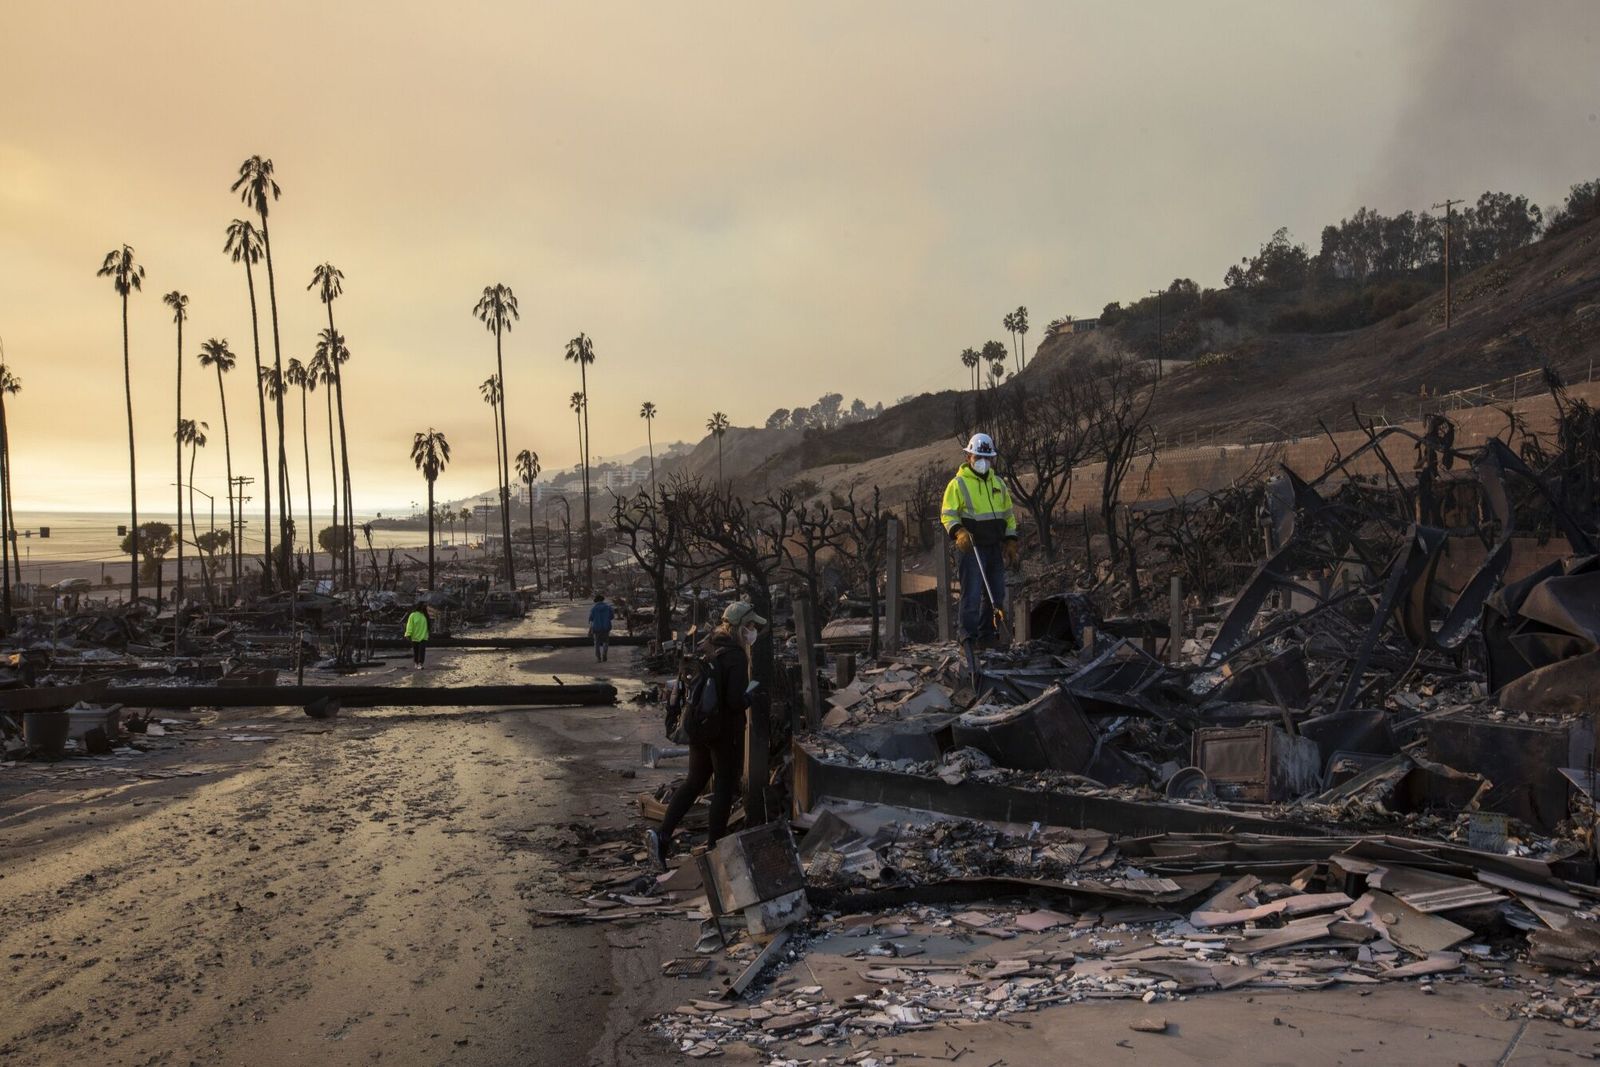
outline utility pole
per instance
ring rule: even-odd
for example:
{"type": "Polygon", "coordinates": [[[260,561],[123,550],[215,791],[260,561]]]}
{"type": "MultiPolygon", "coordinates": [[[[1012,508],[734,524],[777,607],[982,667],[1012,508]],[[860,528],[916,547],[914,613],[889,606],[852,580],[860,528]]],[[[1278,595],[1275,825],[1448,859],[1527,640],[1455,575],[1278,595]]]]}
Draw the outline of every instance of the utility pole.
{"type": "Polygon", "coordinates": [[[1452,210],[1454,205],[1464,202],[1460,199],[1447,199],[1442,203],[1433,205],[1434,209],[1444,208],[1445,212],[1445,237],[1443,257],[1445,286],[1445,328],[1450,328],[1452,316],[1452,300],[1450,270],[1450,257],[1452,222],[1452,210]]]}
{"type": "Polygon", "coordinates": [[[1164,350],[1163,307],[1163,301],[1164,291],[1150,290],[1148,294],[1157,297],[1157,360],[1157,381],[1162,378],[1162,357],[1164,350]]]}

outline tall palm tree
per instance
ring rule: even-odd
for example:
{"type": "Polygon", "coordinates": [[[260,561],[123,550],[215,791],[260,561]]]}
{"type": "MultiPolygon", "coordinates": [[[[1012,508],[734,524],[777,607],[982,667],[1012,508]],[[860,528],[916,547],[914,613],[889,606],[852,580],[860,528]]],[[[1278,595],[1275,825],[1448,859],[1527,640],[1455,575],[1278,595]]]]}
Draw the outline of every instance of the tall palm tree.
{"type": "Polygon", "coordinates": [[[502,449],[500,410],[503,395],[498,375],[492,375],[480,385],[480,395],[484,403],[490,406],[494,441],[494,451],[497,468],[497,487],[505,484],[506,478],[502,464],[505,454],[502,449]]]}
{"type": "MultiPolygon", "coordinates": [[[[327,410],[330,468],[330,490],[333,500],[331,512],[330,527],[339,528],[341,511],[337,462],[335,446],[335,420],[333,407],[334,373],[333,363],[343,350],[342,339],[335,335],[330,338],[329,331],[324,330],[320,333],[314,356],[309,365],[308,372],[316,376],[324,388],[327,410]]],[[[339,562],[330,552],[330,568],[335,578],[339,570],[339,562]]]]}
{"type": "MultiPolygon", "coordinates": [[[[3,347],[0,347],[0,595],[3,599],[3,612],[8,619],[11,612],[11,595],[12,567],[17,555],[15,544],[15,520],[11,504],[13,481],[13,472],[9,451],[9,430],[5,406],[5,396],[20,393],[21,381],[4,362],[3,347]]],[[[17,579],[20,584],[20,568],[17,579]]]]}
{"type": "MultiPolygon", "coordinates": [[[[272,160],[254,154],[242,163],[230,190],[240,194],[242,202],[257,212],[261,226],[260,231],[269,284],[269,304],[272,324],[275,380],[282,384],[281,344],[275,290],[275,276],[271,251],[268,217],[270,203],[278,199],[282,191],[273,177],[272,160]]],[[[279,538],[280,546],[291,541],[289,530],[292,520],[289,506],[290,492],[287,474],[287,456],[285,440],[285,419],[281,387],[276,399],[276,416],[278,428],[278,462],[279,538]]],[[[291,552],[282,550],[281,579],[286,588],[292,587],[291,552]]]]}
{"type": "Polygon", "coordinates": [[[139,595],[139,534],[137,496],[137,485],[128,323],[128,297],[130,293],[141,289],[145,271],[134,259],[134,250],[124,243],[119,249],[114,249],[106,254],[97,276],[110,276],[114,289],[121,299],[125,389],[128,431],[130,476],[130,548],[131,572],[130,603],[137,602],[139,595]]]}
{"type": "MultiPolygon", "coordinates": [[[[1003,316],[1002,323],[1003,327],[1007,330],[1010,335],[1011,341],[1011,354],[1014,361],[1017,359],[1016,347],[1017,337],[1017,329],[1015,315],[1014,313],[1008,313],[1003,316]]],[[[1016,367],[1020,372],[1020,363],[1016,367]]]]}
{"type": "Polygon", "coordinates": [[[511,331],[513,322],[519,318],[517,298],[508,286],[498,283],[486,287],[472,312],[496,338],[496,379],[499,391],[498,454],[499,491],[504,544],[506,578],[511,587],[515,588],[514,560],[510,532],[509,476],[510,472],[506,418],[502,342],[503,334],[511,331]]]}
{"type": "MultiPolygon", "coordinates": [[[[175,435],[180,449],[185,445],[189,445],[191,452],[188,475],[190,538],[199,552],[198,534],[194,506],[194,470],[198,449],[206,446],[208,423],[191,419],[180,419],[175,435]]],[[[180,625],[181,595],[175,593],[175,631],[174,646],[176,650],[180,625]]],[[[202,565],[202,575],[208,602],[210,598],[210,583],[209,570],[202,565]]],[[[177,529],[177,540],[180,550],[183,539],[180,510],[180,524],[177,529]]],[[[183,483],[182,473],[180,468],[180,488],[183,483]]]]}
{"type": "Polygon", "coordinates": [[[996,340],[992,340],[985,343],[980,353],[981,357],[989,363],[989,372],[991,380],[991,387],[997,385],[1004,373],[1004,367],[1007,357],[1007,352],[1005,344],[996,340]]]}
{"type": "Polygon", "coordinates": [[[300,387],[302,399],[302,435],[306,490],[306,504],[308,524],[308,553],[310,577],[315,580],[315,557],[316,551],[309,451],[308,393],[316,388],[317,383],[316,376],[296,358],[291,357],[284,372],[287,385],[300,387]]]}
{"type": "Polygon", "coordinates": [[[647,429],[647,443],[650,459],[652,497],[656,491],[656,471],[653,450],[653,437],[652,424],[658,412],[656,405],[652,402],[646,401],[641,404],[640,417],[646,421],[647,429]]]}
{"type": "Polygon", "coordinates": [[[583,424],[582,459],[584,499],[583,504],[583,543],[585,554],[586,579],[585,592],[591,592],[593,588],[593,556],[590,543],[591,518],[590,483],[590,437],[588,417],[588,402],[586,376],[587,366],[595,362],[595,354],[592,341],[581,331],[578,336],[569,341],[564,358],[579,365],[580,371],[582,404],[580,415],[583,424]]]}
{"type": "Polygon", "coordinates": [[[229,490],[228,495],[229,517],[229,545],[231,553],[230,574],[236,585],[239,578],[237,540],[237,527],[235,521],[233,482],[231,463],[231,438],[223,378],[224,374],[235,368],[236,356],[231,352],[225,339],[210,338],[200,345],[199,362],[204,367],[213,367],[216,371],[224,431],[225,457],[229,490]]]}
{"type": "MultiPolygon", "coordinates": [[[[272,581],[273,553],[272,516],[272,478],[266,414],[266,397],[260,386],[263,371],[256,295],[253,282],[253,265],[260,261],[262,253],[262,237],[249,220],[233,219],[227,229],[224,250],[236,262],[244,263],[250,304],[255,373],[252,380],[255,384],[258,406],[263,476],[262,482],[264,554],[264,580],[270,590],[272,581]]],[[[242,520],[243,498],[241,486],[240,511],[242,520]]],[[[236,567],[239,547],[235,544],[236,567]]]]}
{"type": "Polygon", "coordinates": [[[450,460],[450,447],[444,435],[430,427],[426,433],[415,433],[410,455],[418,470],[422,472],[427,483],[428,503],[428,579],[430,589],[434,587],[435,565],[435,520],[436,512],[434,502],[435,482],[450,460]]]}
{"type": "Polygon", "coordinates": [[[333,373],[333,387],[338,415],[340,451],[340,471],[342,478],[342,497],[347,535],[345,539],[345,569],[347,581],[353,586],[355,581],[355,548],[353,514],[353,492],[351,483],[347,429],[342,387],[342,366],[349,358],[349,351],[334,326],[333,303],[342,293],[343,273],[326,261],[314,268],[312,280],[307,289],[315,288],[327,311],[328,326],[324,337],[336,341],[335,350],[337,357],[329,360],[333,373]]]}
{"type": "MultiPolygon", "coordinates": [[[[182,406],[182,341],[183,325],[187,318],[189,298],[176,289],[163,295],[163,303],[172,310],[177,333],[176,414],[176,468],[175,483],[177,499],[177,575],[175,585],[175,604],[180,610],[184,597],[184,541],[182,536],[183,514],[183,443],[181,431],[183,423],[182,406]]],[[[181,626],[175,624],[174,649],[176,653],[177,633],[181,626]]]]}
{"type": "Polygon", "coordinates": [[[720,487],[723,482],[723,454],[722,445],[723,437],[731,424],[728,418],[722,411],[717,411],[711,416],[706,425],[707,430],[715,436],[718,450],[718,483],[720,487]]]}
{"type": "Polygon", "coordinates": [[[527,488],[530,526],[529,533],[532,552],[536,591],[542,592],[542,585],[537,543],[534,531],[534,497],[533,486],[541,471],[541,467],[538,453],[523,448],[516,456],[516,463],[518,475],[527,488]]]}
{"type": "Polygon", "coordinates": [[[969,375],[973,390],[977,391],[979,387],[978,366],[982,359],[978,352],[969,346],[962,351],[960,358],[962,365],[969,369],[969,375]]]}
{"type": "Polygon", "coordinates": [[[1025,336],[1029,329],[1028,310],[1025,306],[1019,306],[1011,316],[1020,347],[1019,371],[1026,366],[1026,345],[1025,336]]]}
{"type": "MultiPolygon", "coordinates": [[[[286,478],[280,488],[280,537],[277,549],[279,560],[279,569],[285,579],[286,588],[293,589],[294,528],[291,487],[286,478]]],[[[284,375],[275,367],[269,367],[262,372],[261,388],[270,400],[281,409],[287,390],[284,375]]],[[[280,451],[284,450],[283,440],[280,432],[280,451]]],[[[286,475],[285,471],[280,468],[280,476],[286,475]]]]}
{"type": "Polygon", "coordinates": [[[3,527],[9,542],[13,580],[19,585],[22,580],[20,556],[16,549],[17,530],[13,497],[14,485],[13,471],[9,447],[9,436],[4,403],[4,395],[16,395],[21,389],[21,381],[10,371],[5,359],[3,341],[0,341],[0,466],[4,469],[5,478],[0,503],[4,505],[0,515],[3,519],[3,527]]]}

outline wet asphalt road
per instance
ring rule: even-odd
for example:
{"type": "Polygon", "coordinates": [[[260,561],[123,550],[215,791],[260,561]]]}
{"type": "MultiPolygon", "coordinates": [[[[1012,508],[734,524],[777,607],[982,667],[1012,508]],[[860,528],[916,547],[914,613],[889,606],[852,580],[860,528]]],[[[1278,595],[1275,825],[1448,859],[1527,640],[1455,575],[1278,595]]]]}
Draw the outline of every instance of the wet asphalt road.
{"type": "MultiPolygon", "coordinates": [[[[659,978],[660,961],[685,951],[693,924],[672,919],[626,928],[533,925],[531,909],[573,901],[561,869],[575,861],[583,826],[632,830],[639,740],[658,740],[656,713],[624,703],[613,709],[350,711],[333,723],[313,723],[296,710],[231,714],[187,735],[184,750],[159,764],[180,776],[96,775],[0,789],[0,1063],[35,1064],[643,1064],[680,1062],[670,1046],[646,1030],[645,1019],[687,995],[659,978]]],[[[405,685],[606,677],[631,692],[631,652],[619,649],[605,666],[584,649],[547,653],[434,652],[421,676],[397,659],[386,677],[405,685]]],[[[549,633],[554,625],[581,630],[582,605],[529,618],[506,633],[549,633]]]]}

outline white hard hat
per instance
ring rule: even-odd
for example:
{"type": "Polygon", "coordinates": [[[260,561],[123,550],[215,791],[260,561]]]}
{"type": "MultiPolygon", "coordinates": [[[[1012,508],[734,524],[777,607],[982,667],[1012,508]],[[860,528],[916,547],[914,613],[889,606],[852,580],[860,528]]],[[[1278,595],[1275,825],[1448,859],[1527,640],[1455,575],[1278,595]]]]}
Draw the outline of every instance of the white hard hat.
{"type": "Polygon", "coordinates": [[[968,454],[984,458],[994,458],[997,454],[992,439],[986,433],[976,433],[971,437],[964,450],[968,454]]]}

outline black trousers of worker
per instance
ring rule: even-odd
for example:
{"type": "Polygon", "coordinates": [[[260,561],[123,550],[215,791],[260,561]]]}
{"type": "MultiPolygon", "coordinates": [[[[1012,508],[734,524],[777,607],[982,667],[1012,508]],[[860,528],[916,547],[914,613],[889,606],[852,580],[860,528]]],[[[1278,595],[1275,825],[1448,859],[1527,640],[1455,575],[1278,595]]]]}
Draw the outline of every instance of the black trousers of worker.
{"type": "Polygon", "coordinates": [[[726,834],[728,818],[743,770],[744,732],[742,728],[728,729],[710,743],[690,743],[687,778],[674,794],[658,829],[664,853],[669,852],[672,834],[709,782],[715,779],[709,812],[708,843],[714,843],[726,834]]]}
{"type": "Polygon", "coordinates": [[[420,666],[424,666],[427,644],[425,641],[414,641],[412,644],[413,660],[415,665],[420,666]]]}

